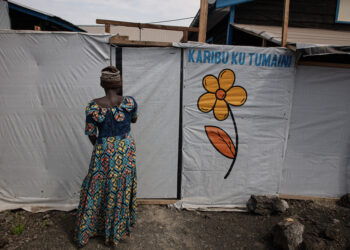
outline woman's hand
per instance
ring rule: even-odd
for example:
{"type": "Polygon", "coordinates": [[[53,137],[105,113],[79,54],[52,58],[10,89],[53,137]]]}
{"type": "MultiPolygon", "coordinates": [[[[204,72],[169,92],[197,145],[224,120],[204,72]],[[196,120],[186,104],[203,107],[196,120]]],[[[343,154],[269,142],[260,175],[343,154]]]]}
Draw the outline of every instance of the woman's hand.
{"type": "Polygon", "coordinates": [[[93,146],[95,145],[97,139],[96,135],[89,135],[89,139],[93,146]]]}
{"type": "Polygon", "coordinates": [[[131,123],[136,123],[137,119],[137,115],[133,115],[135,116],[132,116],[131,121],[131,123]]]}

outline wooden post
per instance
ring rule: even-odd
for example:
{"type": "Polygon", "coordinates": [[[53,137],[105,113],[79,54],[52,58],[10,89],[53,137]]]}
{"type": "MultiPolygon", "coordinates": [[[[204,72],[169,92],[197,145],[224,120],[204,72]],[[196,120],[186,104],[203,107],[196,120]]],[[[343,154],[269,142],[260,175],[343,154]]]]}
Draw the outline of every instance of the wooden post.
{"type": "Polygon", "coordinates": [[[200,7],[200,18],[199,27],[198,42],[206,42],[207,23],[208,9],[208,0],[201,0],[200,7]]]}
{"type": "Polygon", "coordinates": [[[188,31],[186,30],[187,31],[183,31],[183,41],[185,44],[188,40],[188,31]]]}
{"type": "Polygon", "coordinates": [[[110,24],[105,24],[105,31],[106,33],[110,33],[110,24]]]}
{"type": "Polygon", "coordinates": [[[286,47],[287,45],[287,36],[288,30],[289,14],[290,4],[290,0],[285,0],[284,3],[284,13],[283,17],[282,32],[282,47],[286,47]]]}

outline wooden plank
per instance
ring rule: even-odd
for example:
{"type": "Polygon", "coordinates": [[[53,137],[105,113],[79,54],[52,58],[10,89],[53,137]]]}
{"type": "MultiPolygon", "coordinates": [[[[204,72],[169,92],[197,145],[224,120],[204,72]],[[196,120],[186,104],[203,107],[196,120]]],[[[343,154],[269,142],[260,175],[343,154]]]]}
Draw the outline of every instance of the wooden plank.
{"type": "Polygon", "coordinates": [[[300,61],[299,60],[298,65],[312,66],[329,67],[346,68],[350,68],[350,64],[335,63],[327,62],[321,62],[305,61],[300,61]]]}
{"type": "Polygon", "coordinates": [[[105,24],[105,31],[106,33],[110,33],[110,24],[105,24]]]}
{"type": "Polygon", "coordinates": [[[287,43],[288,24],[289,20],[289,14],[290,0],[285,0],[284,3],[284,13],[283,17],[282,34],[282,47],[286,47],[287,43]]]}
{"type": "Polygon", "coordinates": [[[171,30],[178,31],[185,31],[198,32],[200,28],[192,27],[177,26],[163,25],[152,24],[142,23],[138,23],[119,21],[110,20],[100,19],[96,19],[96,23],[99,24],[108,24],[117,26],[136,27],[141,29],[145,28],[154,29],[171,30]]]}
{"type": "Polygon", "coordinates": [[[314,196],[309,196],[293,195],[283,194],[279,194],[279,198],[284,199],[288,199],[305,200],[323,201],[336,201],[340,199],[338,198],[320,197],[314,196]]]}
{"type": "Polygon", "coordinates": [[[199,27],[198,42],[202,42],[205,43],[206,41],[207,24],[208,10],[208,0],[201,0],[200,5],[200,14],[199,27]]]}
{"type": "Polygon", "coordinates": [[[120,39],[119,36],[114,36],[110,38],[109,43],[112,44],[122,45],[137,46],[156,47],[172,47],[172,43],[170,42],[162,42],[144,41],[140,41],[130,40],[120,39]]]}
{"type": "Polygon", "coordinates": [[[183,41],[185,44],[188,40],[188,31],[183,31],[183,41]]]}
{"type": "Polygon", "coordinates": [[[163,205],[174,204],[176,201],[177,203],[177,199],[137,199],[137,204],[148,205],[163,205]]]}
{"type": "Polygon", "coordinates": [[[113,36],[121,40],[129,40],[129,36],[127,36],[115,35],[117,36],[113,36]]]}

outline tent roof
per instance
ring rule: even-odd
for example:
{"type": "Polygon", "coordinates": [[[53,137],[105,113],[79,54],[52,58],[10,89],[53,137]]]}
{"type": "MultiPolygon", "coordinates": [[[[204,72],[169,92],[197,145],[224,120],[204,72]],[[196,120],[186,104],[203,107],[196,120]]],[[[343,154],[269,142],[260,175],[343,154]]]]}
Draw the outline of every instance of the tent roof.
{"type": "Polygon", "coordinates": [[[43,12],[27,6],[18,3],[13,1],[7,1],[8,3],[8,8],[25,14],[31,16],[50,22],[62,27],[70,31],[82,32],[86,31],[73,24],[61,18],[51,14],[43,12]]]}
{"type": "MultiPolygon", "coordinates": [[[[304,45],[303,48],[307,45],[326,46],[350,46],[350,31],[343,31],[322,29],[302,28],[293,27],[289,27],[287,39],[289,44],[297,44],[304,45]]],[[[231,24],[236,28],[243,31],[251,34],[265,39],[280,45],[281,41],[282,27],[278,26],[249,25],[247,24],[231,24]]]]}

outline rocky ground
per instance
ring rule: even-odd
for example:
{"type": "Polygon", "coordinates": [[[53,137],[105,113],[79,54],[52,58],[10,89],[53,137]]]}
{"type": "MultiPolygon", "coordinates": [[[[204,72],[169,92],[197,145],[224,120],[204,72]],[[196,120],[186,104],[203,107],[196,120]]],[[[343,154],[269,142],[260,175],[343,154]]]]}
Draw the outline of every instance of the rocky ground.
{"type": "MultiPolygon", "coordinates": [[[[273,249],[272,240],[272,230],[277,223],[286,218],[295,218],[305,226],[303,237],[302,249],[350,249],[350,209],[339,206],[334,203],[324,203],[305,201],[288,200],[290,208],[284,214],[274,215],[253,215],[248,213],[230,212],[205,212],[177,210],[155,205],[139,205],[137,226],[133,231],[130,238],[126,238],[119,243],[117,249],[273,249]]],[[[72,232],[74,225],[74,211],[70,212],[52,211],[41,213],[32,213],[21,210],[0,212],[0,248],[7,249],[76,249],[72,239],[72,232]]],[[[109,249],[103,242],[102,238],[92,238],[84,249],[109,249]]]]}

